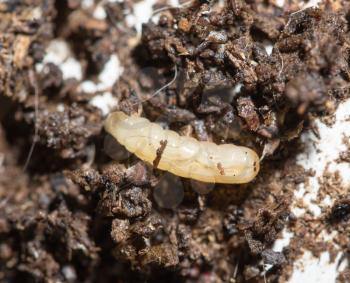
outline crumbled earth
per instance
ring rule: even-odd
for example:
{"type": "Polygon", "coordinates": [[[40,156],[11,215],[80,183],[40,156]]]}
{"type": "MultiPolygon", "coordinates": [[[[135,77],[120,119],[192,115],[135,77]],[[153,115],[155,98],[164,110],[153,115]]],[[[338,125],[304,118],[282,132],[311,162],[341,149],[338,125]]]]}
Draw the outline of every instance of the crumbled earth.
{"type": "MultiPolygon", "coordinates": [[[[165,9],[142,27],[141,36],[128,23],[137,1],[96,1],[90,8],[80,0],[25,0],[0,2],[0,282],[206,282],[286,282],[293,271],[293,265],[306,248],[318,257],[322,251],[329,250],[332,260],[340,250],[344,260],[349,259],[350,196],[339,175],[325,171],[320,181],[319,202],[328,194],[335,202],[325,207],[317,220],[309,215],[298,219],[291,211],[295,190],[313,174],[296,164],[295,156],[305,148],[299,137],[306,130],[317,132],[312,122],[318,117],[332,126],[337,105],[349,96],[350,4],[345,0],[323,0],[317,8],[300,9],[305,1],[287,1],[282,8],[275,1],[247,0],[206,1],[198,0],[183,3],[182,7],[165,9]],[[108,135],[103,130],[104,112],[90,102],[102,92],[108,92],[118,103],[113,107],[128,113],[137,112],[184,135],[191,135],[199,140],[243,144],[256,150],[263,158],[259,175],[253,182],[243,185],[206,185],[179,178],[166,196],[171,203],[165,208],[154,193],[165,174],[129,154],[122,154],[123,148],[107,146],[108,135]],[[82,79],[66,78],[59,64],[45,61],[46,49],[52,41],[59,39],[67,42],[82,68],[82,79]],[[102,91],[89,92],[80,87],[83,80],[95,81],[113,54],[117,54],[124,71],[114,85],[102,91]],[[289,245],[279,252],[273,251],[273,244],[281,235],[283,229],[288,229],[295,234],[289,245]],[[329,243],[319,236],[324,232],[339,232],[329,243]],[[105,17],[95,17],[97,7],[104,9],[105,17]],[[174,192],[184,192],[180,199],[174,192]]],[[[338,282],[348,282],[349,275],[347,269],[338,275],[338,282]]],[[[350,146],[336,162],[349,162],[350,146]]],[[[155,9],[168,7],[167,1],[158,1],[155,9]]]]}

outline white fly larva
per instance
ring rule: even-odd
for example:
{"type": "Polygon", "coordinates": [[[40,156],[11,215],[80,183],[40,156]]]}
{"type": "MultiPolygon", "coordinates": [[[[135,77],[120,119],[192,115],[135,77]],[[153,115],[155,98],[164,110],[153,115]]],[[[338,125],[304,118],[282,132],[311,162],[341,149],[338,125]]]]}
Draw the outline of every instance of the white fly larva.
{"type": "Polygon", "coordinates": [[[237,184],[250,182],[257,174],[259,170],[259,157],[254,151],[246,147],[229,144],[224,144],[218,145],[212,142],[201,142],[192,137],[182,136],[171,130],[164,130],[160,125],[150,122],[148,119],[136,116],[129,116],[122,112],[119,111],[109,114],[104,125],[106,131],[110,134],[121,144],[125,146],[127,150],[133,153],[139,158],[151,164],[156,163],[156,167],[182,177],[194,179],[202,182],[215,183],[237,184]]]}

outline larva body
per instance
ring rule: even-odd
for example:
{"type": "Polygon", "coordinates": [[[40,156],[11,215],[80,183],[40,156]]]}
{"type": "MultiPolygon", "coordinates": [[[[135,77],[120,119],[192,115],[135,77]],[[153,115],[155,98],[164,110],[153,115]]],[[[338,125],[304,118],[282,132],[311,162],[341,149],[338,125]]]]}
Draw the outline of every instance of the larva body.
{"type": "Polygon", "coordinates": [[[159,125],[141,117],[133,116],[129,116],[122,112],[118,111],[110,114],[106,120],[104,125],[107,132],[111,134],[119,143],[125,146],[127,150],[133,153],[141,159],[151,164],[157,157],[157,150],[165,143],[157,168],[163,170],[165,170],[182,177],[189,178],[204,182],[233,184],[246,183],[252,180],[257,174],[259,170],[259,157],[254,151],[246,147],[229,144],[218,145],[211,142],[201,142],[191,137],[182,136],[171,130],[165,130],[159,125]]]}

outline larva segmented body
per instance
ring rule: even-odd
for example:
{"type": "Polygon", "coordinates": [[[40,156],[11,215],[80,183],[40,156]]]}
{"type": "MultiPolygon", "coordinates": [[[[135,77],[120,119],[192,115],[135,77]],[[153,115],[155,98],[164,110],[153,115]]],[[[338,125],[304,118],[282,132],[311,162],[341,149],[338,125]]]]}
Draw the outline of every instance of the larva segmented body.
{"type": "Polygon", "coordinates": [[[151,122],[145,118],[134,116],[129,116],[122,112],[118,111],[110,114],[106,120],[104,125],[107,132],[111,134],[121,144],[125,146],[127,150],[133,153],[141,159],[151,164],[157,157],[157,150],[163,145],[163,150],[157,168],[168,171],[176,175],[187,178],[191,178],[199,181],[211,183],[220,183],[233,184],[246,183],[252,180],[257,174],[259,170],[259,157],[254,151],[246,147],[229,144],[218,145],[211,142],[201,142],[191,137],[182,136],[171,130],[164,130],[160,125],[151,122]]]}

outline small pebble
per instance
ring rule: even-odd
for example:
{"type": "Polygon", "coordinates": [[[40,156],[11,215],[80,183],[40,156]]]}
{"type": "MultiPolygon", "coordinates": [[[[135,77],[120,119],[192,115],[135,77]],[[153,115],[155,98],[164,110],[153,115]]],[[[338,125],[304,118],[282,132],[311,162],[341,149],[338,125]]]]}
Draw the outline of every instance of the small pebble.
{"type": "Polygon", "coordinates": [[[183,184],[180,178],[170,173],[165,173],[161,178],[159,182],[155,188],[153,192],[153,196],[159,207],[170,209],[175,209],[182,201],[184,197],[184,189],[183,184]]]}
{"type": "Polygon", "coordinates": [[[73,266],[67,265],[62,268],[62,272],[65,278],[69,281],[75,281],[77,279],[77,275],[75,270],[73,266]]]}
{"type": "Polygon", "coordinates": [[[111,136],[107,134],[104,140],[104,152],[112,159],[117,161],[121,161],[126,159],[129,158],[130,154],[128,151],[111,136]]]}

